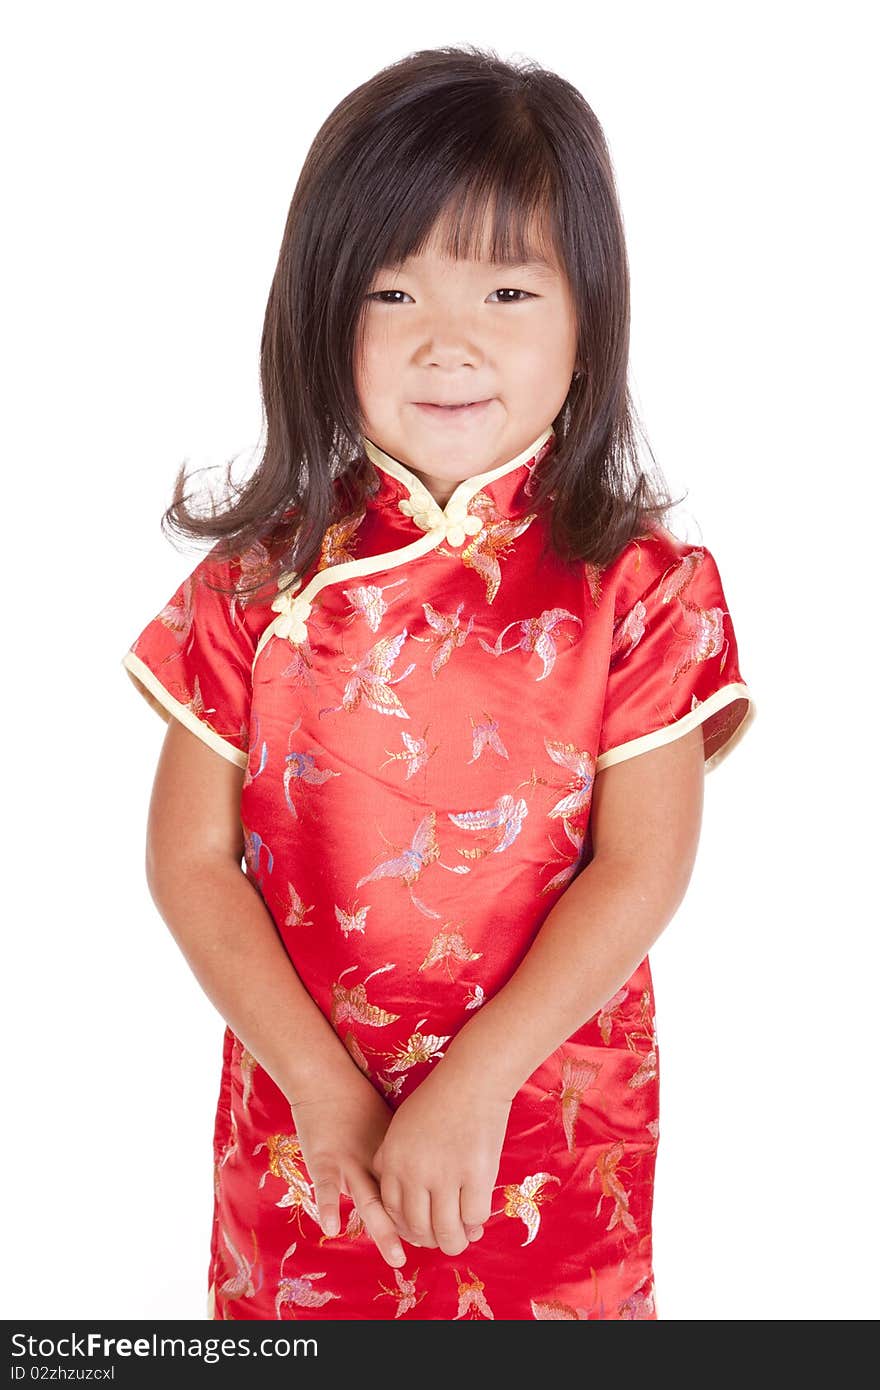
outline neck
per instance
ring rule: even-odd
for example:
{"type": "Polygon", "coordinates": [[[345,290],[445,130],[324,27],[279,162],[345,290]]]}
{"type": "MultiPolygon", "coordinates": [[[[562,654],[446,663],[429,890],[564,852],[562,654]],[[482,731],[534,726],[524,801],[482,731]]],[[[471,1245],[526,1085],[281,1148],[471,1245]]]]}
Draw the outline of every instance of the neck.
{"type": "Polygon", "coordinates": [[[555,431],[549,425],[537,438],[505,463],[483,472],[471,475],[457,482],[437,478],[404,464],[387,453],[372,441],[363,436],[364,448],[374,465],[407,486],[412,494],[420,496],[444,511],[453,500],[465,503],[484,485],[504,476],[532,459],[555,431]]]}

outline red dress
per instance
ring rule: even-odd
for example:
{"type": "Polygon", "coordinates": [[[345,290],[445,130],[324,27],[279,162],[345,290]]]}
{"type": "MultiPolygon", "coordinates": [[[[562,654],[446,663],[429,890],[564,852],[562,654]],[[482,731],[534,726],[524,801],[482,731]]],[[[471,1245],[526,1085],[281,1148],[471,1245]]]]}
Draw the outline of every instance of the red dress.
{"type": "MultiPolygon", "coordinates": [[[[260,544],[224,565],[213,551],[199,563],[122,659],[138,688],[166,720],[173,715],[245,771],[241,798],[246,874],[264,899],[297,972],[354,1060],[393,1108],[440,1062],[449,1039],[514,972],[554,904],[591,856],[589,817],[595,772],[703,726],[707,771],[727,755],[754,717],[716,564],[710,552],[659,528],[633,541],[604,569],[541,555],[545,524],[530,510],[532,474],[556,444],[550,428],[514,460],[459,484],[443,511],[413,472],[364,440],[379,481],[365,508],[330,527],[312,569],[255,605],[224,597],[203,584],[258,571],[266,552],[260,544]]],[[[227,1026],[214,1137],[214,1214],[209,1273],[209,1317],[234,1319],[655,1319],[651,1216],[658,1123],[658,1063],[651,975],[647,956],[627,982],[529,1077],[514,1098],[484,1237],[458,1256],[406,1246],[408,1263],[396,1272],[383,1261],[346,1195],[338,1237],[324,1237],[287,1100],[227,1026]]]]}

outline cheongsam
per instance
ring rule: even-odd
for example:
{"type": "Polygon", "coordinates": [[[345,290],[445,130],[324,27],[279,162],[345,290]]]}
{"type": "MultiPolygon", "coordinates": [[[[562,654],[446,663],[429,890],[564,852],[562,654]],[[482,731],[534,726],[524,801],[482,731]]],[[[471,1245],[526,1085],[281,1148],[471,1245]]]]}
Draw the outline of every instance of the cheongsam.
{"type": "MultiPolygon", "coordinates": [[[[707,772],[727,756],[754,718],[754,703],[739,668],[736,639],[714,557],[657,524],[630,541],[605,568],[544,554],[545,521],[530,508],[537,472],[557,443],[552,426],[509,462],[460,482],[442,508],[415,473],[364,437],[377,482],[362,507],[332,524],[308,572],[283,574],[256,604],[216,592],[259,573],[267,554],[261,541],[222,561],[214,545],[137,637],[122,662],[139,690],[167,722],[172,715],[243,772],[240,808],[246,875],[262,897],[297,973],[356,1064],[394,1111],[441,1061],[452,1037],[514,973],[554,905],[592,857],[589,816],[596,772],[702,727],[707,772]]],[[[459,1256],[405,1245],[407,1264],[395,1271],[384,1262],[347,1194],[338,1236],[324,1236],[288,1101],[229,1026],[225,1028],[213,1144],[213,1219],[208,1274],[208,1316],[218,1319],[656,1319],[652,1255],[652,1198],[659,1131],[658,1050],[648,956],[610,999],[530,1075],[513,1098],[485,1233],[459,1256]]]]}

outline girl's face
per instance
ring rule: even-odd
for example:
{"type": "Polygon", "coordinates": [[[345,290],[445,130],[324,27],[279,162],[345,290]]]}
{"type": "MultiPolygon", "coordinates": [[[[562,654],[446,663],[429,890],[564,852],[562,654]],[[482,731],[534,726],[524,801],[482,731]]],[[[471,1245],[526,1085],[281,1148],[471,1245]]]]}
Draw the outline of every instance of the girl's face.
{"type": "Polygon", "coordinates": [[[369,288],[355,355],[355,383],[365,437],[417,474],[442,507],[460,481],[509,462],[543,432],[559,413],[569,391],[576,364],[577,316],[566,275],[546,242],[536,245],[546,259],[514,267],[494,265],[487,259],[457,261],[441,253],[436,229],[423,253],[409,259],[398,273],[379,270],[369,288]],[[475,403],[458,410],[444,407],[475,403]]]}

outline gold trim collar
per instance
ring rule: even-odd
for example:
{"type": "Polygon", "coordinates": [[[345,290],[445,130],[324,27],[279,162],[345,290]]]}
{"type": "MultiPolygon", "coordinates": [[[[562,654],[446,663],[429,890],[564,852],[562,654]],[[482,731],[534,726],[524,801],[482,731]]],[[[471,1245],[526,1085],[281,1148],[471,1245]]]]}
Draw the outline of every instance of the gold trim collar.
{"type": "Polygon", "coordinates": [[[389,455],[366,436],[361,436],[364,449],[374,466],[401,482],[409,491],[409,497],[397,503],[401,511],[410,516],[421,529],[427,532],[443,530],[451,544],[460,545],[483,524],[468,513],[468,504],[480,489],[532,460],[554,432],[551,424],[536,439],[509,461],[495,468],[464,479],[457,485],[446,503],[442,508],[418,476],[398,460],[389,455]]]}

